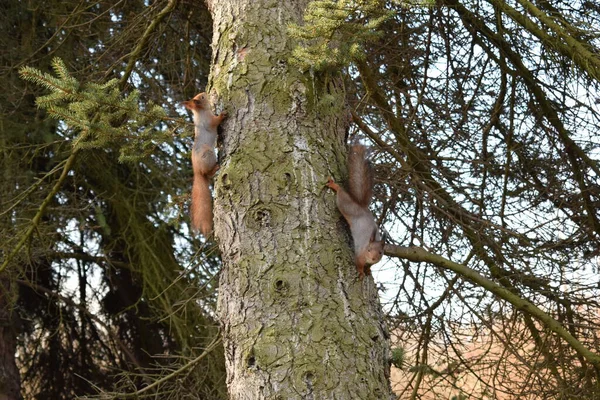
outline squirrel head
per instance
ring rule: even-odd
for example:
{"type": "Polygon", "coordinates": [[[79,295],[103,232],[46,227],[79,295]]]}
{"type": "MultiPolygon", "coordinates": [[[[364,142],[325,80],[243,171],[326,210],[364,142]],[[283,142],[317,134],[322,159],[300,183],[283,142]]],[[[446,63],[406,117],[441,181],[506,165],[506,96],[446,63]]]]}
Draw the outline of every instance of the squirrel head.
{"type": "Polygon", "coordinates": [[[375,264],[381,260],[383,254],[384,244],[383,240],[381,241],[371,241],[368,246],[366,250],[366,254],[365,258],[366,264],[371,265],[375,264]]]}
{"type": "Polygon", "coordinates": [[[199,112],[205,109],[210,109],[210,103],[208,99],[208,94],[204,93],[197,94],[193,99],[185,101],[182,104],[188,109],[193,112],[199,112]]]}
{"type": "Polygon", "coordinates": [[[365,252],[365,260],[366,264],[371,265],[375,264],[380,261],[383,255],[384,249],[384,240],[381,240],[377,230],[374,230],[371,235],[368,245],[365,252]]]}

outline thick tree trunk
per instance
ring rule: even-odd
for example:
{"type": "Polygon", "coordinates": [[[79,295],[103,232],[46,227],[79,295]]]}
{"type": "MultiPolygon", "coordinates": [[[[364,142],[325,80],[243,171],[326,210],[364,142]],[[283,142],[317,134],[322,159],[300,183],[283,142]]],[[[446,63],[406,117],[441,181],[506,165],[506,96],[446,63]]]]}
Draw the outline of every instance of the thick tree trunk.
{"type": "Polygon", "coordinates": [[[329,175],[342,181],[346,155],[345,136],[348,120],[340,81],[330,76],[313,77],[288,63],[294,43],[287,35],[287,24],[300,21],[307,1],[215,0],[209,5],[214,19],[212,93],[218,99],[217,108],[227,110],[221,153],[221,168],[215,179],[215,227],[222,254],[223,268],[220,278],[219,312],[222,322],[230,398],[236,399],[386,399],[391,396],[388,355],[389,345],[375,286],[371,278],[359,280],[355,267],[347,228],[336,208],[334,193],[324,187],[329,175]]]}
{"type": "Polygon", "coordinates": [[[13,309],[14,302],[12,298],[15,292],[11,289],[11,280],[4,274],[0,274],[0,400],[16,400],[21,399],[20,392],[20,376],[15,362],[16,344],[16,334],[14,326],[13,309]]]}

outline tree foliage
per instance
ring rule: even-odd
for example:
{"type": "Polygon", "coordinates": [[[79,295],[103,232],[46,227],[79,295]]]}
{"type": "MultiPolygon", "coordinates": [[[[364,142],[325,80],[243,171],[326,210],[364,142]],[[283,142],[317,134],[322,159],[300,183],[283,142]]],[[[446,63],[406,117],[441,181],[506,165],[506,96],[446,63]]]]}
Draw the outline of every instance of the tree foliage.
{"type": "Polygon", "coordinates": [[[1,44],[2,76],[7,88],[0,98],[2,135],[0,139],[3,171],[0,224],[3,281],[12,282],[12,326],[18,340],[18,364],[22,372],[22,393],[26,398],[65,399],[105,392],[105,398],[146,387],[142,394],[181,398],[191,393],[208,399],[225,397],[223,354],[213,343],[218,331],[213,315],[216,256],[211,244],[191,240],[187,228],[185,207],[191,174],[188,159],[190,130],[178,102],[195,94],[207,80],[210,30],[207,10],[187,2],[44,2],[33,7],[25,2],[5,2],[1,25],[7,33],[1,44]],[[176,375],[178,379],[164,380],[150,386],[159,376],[176,375]],[[196,368],[182,368],[190,362],[196,368]]]}
{"type": "Polygon", "coordinates": [[[166,140],[168,131],[156,129],[158,123],[166,117],[163,107],[150,103],[146,105],[144,110],[140,109],[140,90],[134,90],[123,97],[119,88],[119,80],[115,78],[101,84],[90,82],[82,85],[69,72],[61,58],[54,58],[51,63],[57,77],[26,66],[19,71],[21,78],[35,83],[48,89],[52,93],[36,98],[36,105],[47,111],[49,116],[66,124],[69,132],[74,132],[76,136],[72,140],[74,151],[85,149],[102,149],[116,146],[119,150],[119,161],[138,161],[151,155],[158,145],[166,140]]]}

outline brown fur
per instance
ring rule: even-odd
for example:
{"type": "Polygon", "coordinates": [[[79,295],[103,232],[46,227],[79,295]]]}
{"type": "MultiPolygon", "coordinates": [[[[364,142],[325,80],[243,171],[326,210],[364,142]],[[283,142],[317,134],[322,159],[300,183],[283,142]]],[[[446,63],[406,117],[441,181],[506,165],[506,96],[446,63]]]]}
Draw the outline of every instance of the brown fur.
{"type": "Polygon", "coordinates": [[[356,267],[360,278],[370,273],[369,266],[375,264],[382,259],[384,243],[381,238],[374,218],[368,207],[371,200],[373,181],[373,175],[371,167],[366,158],[366,148],[362,145],[356,144],[351,147],[348,159],[349,165],[349,192],[345,190],[331,179],[325,185],[336,192],[336,205],[350,226],[352,236],[354,244],[355,260],[356,267]]]}
{"type": "Polygon", "coordinates": [[[194,231],[200,231],[206,238],[212,231],[213,223],[212,198],[209,186],[209,179],[207,176],[199,174],[195,174],[192,188],[191,203],[190,212],[191,210],[191,226],[194,231]]]}
{"type": "Polygon", "coordinates": [[[217,128],[227,114],[222,112],[218,117],[211,112],[211,106],[206,93],[200,93],[191,100],[182,103],[194,113],[195,134],[194,145],[192,151],[192,163],[194,174],[190,209],[191,213],[191,226],[194,231],[199,231],[206,237],[213,231],[212,196],[210,190],[210,178],[214,175],[218,168],[214,147],[217,135],[217,128]]]}
{"type": "Polygon", "coordinates": [[[353,199],[360,205],[363,207],[368,207],[371,201],[373,184],[374,184],[373,170],[370,164],[367,160],[367,149],[364,145],[358,144],[353,144],[350,148],[348,158],[349,177],[348,190],[353,199]]]}

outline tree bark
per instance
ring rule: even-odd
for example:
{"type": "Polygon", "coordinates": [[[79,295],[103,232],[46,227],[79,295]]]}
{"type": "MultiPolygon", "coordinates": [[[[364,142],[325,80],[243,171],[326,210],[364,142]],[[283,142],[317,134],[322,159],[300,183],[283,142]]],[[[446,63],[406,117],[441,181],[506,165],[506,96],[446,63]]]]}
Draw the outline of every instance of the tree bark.
{"type": "Polygon", "coordinates": [[[220,0],[208,2],[214,21],[211,93],[219,111],[228,110],[220,151],[220,170],[215,179],[215,231],[222,254],[218,310],[222,323],[226,360],[228,389],[231,399],[383,399],[391,397],[389,378],[389,340],[372,277],[360,281],[354,265],[348,228],[335,205],[335,194],[324,187],[329,176],[344,182],[346,167],[346,132],[349,121],[341,80],[337,74],[315,76],[301,71],[289,61],[295,43],[287,34],[288,23],[300,22],[307,1],[220,0]]]}

